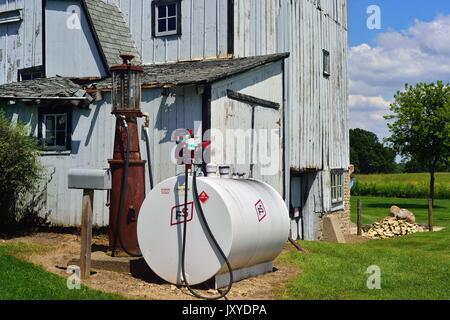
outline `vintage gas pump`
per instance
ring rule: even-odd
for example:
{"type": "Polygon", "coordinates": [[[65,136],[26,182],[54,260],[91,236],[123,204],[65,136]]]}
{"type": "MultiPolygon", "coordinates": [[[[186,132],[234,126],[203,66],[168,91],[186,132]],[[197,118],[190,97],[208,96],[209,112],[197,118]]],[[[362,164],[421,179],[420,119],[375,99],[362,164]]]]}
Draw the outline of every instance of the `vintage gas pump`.
{"type": "Polygon", "coordinates": [[[130,55],[121,55],[124,64],[113,66],[110,70],[113,78],[112,89],[112,113],[117,119],[116,124],[113,159],[109,160],[112,176],[112,191],[110,207],[109,240],[110,249],[113,256],[123,252],[131,256],[140,256],[140,251],[137,238],[137,220],[140,209],[145,197],[145,161],[141,160],[139,143],[137,119],[143,116],[140,108],[141,92],[141,76],[143,72],[143,66],[132,65],[131,61],[134,57],[130,55]]]}

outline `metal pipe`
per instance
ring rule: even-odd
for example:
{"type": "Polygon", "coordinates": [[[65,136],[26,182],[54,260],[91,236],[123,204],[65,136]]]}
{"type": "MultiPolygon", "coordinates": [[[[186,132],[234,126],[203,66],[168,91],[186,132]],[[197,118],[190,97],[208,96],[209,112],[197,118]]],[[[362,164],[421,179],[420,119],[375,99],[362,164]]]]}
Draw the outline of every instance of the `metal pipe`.
{"type": "Polygon", "coordinates": [[[150,117],[148,113],[143,113],[144,118],[145,116],[144,131],[146,143],[147,154],[148,168],[149,174],[150,188],[150,192],[154,187],[154,183],[152,169],[151,155],[150,148],[149,133],[150,121],[150,117]]]}

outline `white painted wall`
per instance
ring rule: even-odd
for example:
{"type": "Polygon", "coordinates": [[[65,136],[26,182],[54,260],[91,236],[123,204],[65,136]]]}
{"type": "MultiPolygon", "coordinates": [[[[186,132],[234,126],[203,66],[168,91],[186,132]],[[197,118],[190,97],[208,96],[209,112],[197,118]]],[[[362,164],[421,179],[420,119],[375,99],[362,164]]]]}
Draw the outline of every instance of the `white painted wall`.
{"type": "Polygon", "coordinates": [[[182,34],[177,36],[173,36],[158,38],[152,38],[152,25],[151,0],[103,0],[109,3],[114,3],[120,8],[129,26],[137,47],[138,51],[140,51],[143,62],[148,64],[222,57],[227,57],[228,39],[227,4],[228,0],[183,0],[181,4],[182,8],[182,34]]]}
{"type": "Polygon", "coordinates": [[[17,81],[17,69],[39,66],[43,63],[43,54],[42,41],[43,37],[42,14],[42,8],[41,1],[37,0],[0,0],[0,12],[17,9],[22,9],[23,21],[19,22],[6,23],[0,25],[0,84],[8,83],[17,81]]]}
{"type": "MultiPolygon", "coordinates": [[[[283,169],[283,114],[284,110],[283,95],[283,63],[279,61],[268,65],[260,67],[242,75],[218,82],[212,86],[211,121],[211,127],[220,131],[225,138],[227,129],[245,131],[251,129],[252,109],[247,103],[229,99],[226,94],[228,89],[241,93],[281,104],[280,111],[269,109],[258,106],[255,110],[255,130],[268,130],[267,137],[269,138],[269,131],[275,130],[278,143],[274,143],[271,136],[265,144],[257,143],[254,148],[255,154],[254,160],[260,160],[259,153],[275,155],[277,169],[273,174],[263,172],[264,167],[267,171],[269,166],[258,161],[254,167],[254,178],[267,182],[283,195],[284,184],[283,169]]],[[[250,139],[247,139],[247,145],[245,149],[246,164],[237,164],[240,154],[235,150],[235,155],[230,161],[226,156],[232,157],[225,152],[225,156],[214,155],[211,162],[234,165],[237,172],[250,174],[250,139]]],[[[231,142],[225,140],[226,144],[231,142]]]]}
{"type": "Polygon", "coordinates": [[[77,0],[47,0],[46,5],[46,66],[46,73],[47,77],[52,77],[57,75],[65,77],[102,77],[107,75],[107,71],[104,66],[102,59],[93,36],[85,13],[77,0]],[[75,11],[77,15],[73,16],[72,10],[77,7],[79,12],[75,11]],[[79,22],[70,20],[72,17],[79,20],[79,22]]]}

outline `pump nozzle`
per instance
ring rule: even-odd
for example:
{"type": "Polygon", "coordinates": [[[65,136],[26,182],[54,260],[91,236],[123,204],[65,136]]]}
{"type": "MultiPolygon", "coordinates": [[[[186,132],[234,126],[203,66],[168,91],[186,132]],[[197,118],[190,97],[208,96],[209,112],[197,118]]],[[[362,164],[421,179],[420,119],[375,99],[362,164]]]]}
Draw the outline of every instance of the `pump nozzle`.
{"type": "Polygon", "coordinates": [[[120,120],[122,121],[122,124],[124,128],[128,128],[128,124],[126,120],[126,117],[124,115],[118,114],[115,116],[120,120]]]}

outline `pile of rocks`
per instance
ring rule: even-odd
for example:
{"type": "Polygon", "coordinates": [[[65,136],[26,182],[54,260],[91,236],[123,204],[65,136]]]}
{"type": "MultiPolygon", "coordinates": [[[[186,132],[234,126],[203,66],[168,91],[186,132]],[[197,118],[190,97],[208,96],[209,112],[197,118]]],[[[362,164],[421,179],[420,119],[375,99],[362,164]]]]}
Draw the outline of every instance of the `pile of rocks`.
{"type": "Polygon", "coordinates": [[[390,209],[389,216],[381,221],[374,224],[365,227],[365,236],[374,239],[385,239],[393,237],[403,236],[420,232],[425,232],[426,228],[419,225],[415,223],[416,221],[414,214],[406,209],[402,209],[396,206],[394,206],[390,209]]]}

